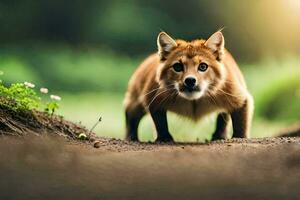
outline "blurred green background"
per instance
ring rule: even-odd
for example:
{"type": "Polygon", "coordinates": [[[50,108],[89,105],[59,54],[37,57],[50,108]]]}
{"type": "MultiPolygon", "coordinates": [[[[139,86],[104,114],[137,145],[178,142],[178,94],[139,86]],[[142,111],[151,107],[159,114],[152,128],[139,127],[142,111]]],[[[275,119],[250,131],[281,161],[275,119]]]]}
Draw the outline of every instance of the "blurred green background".
{"type": "MultiPolygon", "coordinates": [[[[250,90],[254,96],[256,108],[252,134],[253,137],[262,137],[274,135],[283,128],[295,123],[300,119],[300,11],[300,0],[269,0],[251,1],[229,0],[225,1],[209,0],[164,1],[158,0],[91,0],[87,1],[73,0],[26,0],[0,0],[0,70],[5,73],[1,78],[5,84],[27,81],[35,83],[39,87],[46,87],[53,93],[62,96],[60,113],[68,119],[81,123],[89,129],[101,115],[103,120],[95,130],[98,135],[123,138],[125,130],[122,102],[129,78],[138,65],[147,55],[156,51],[156,36],[162,29],[174,37],[187,39],[206,38],[215,31],[224,27],[226,46],[235,57],[245,75],[250,90]]],[[[177,141],[192,141],[209,139],[215,123],[214,115],[196,124],[177,116],[170,114],[170,128],[177,141]]],[[[145,141],[154,139],[151,119],[147,116],[142,122],[140,129],[141,139],[145,141]]]]}

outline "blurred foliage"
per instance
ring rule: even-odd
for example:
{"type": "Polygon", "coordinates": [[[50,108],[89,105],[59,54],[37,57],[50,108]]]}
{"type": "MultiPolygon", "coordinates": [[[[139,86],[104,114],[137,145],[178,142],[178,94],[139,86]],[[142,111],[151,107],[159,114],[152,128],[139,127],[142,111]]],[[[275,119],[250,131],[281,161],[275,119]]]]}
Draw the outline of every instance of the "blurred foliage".
{"type": "Polygon", "coordinates": [[[274,77],[273,81],[266,85],[264,89],[262,90],[256,95],[257,99],[256,103],[257,111],[257,115],[265,117],[266,119],[273,120],[292,121],[299,120],[300,118],[300,69],[284,76],[278,77],[274,77]]]}
{"type": "Polygon", "coordinates": [[[300,59],[296,57],[290,57],[290,56],[283,59],[278,59],[270,58],[260,63],[253,65],[244,65],[243,70],[250,90],[255,99],[255,114],[256,118],[262,118],[270,120],[292,122],[300,120],[300,77],[300,66],[299,68],[300,59]]]}
{"type": "MultiPolygon", "coordinates": [[[[91,91],[115,93],[119,93],[124,94],[126,89],[128,80],[138,64],[144,58],[132,58],[128,56],[122,56],[112,52],[92,49],[83,49],[77,50],[65,46],[60,48],[37,48],[41,50],[31,49],[27,49],[21,53],[11,49],[9,54],[3,53],[0,57],[0,62],[1,70],[5,72],[5,76],[2,76],[4,83],[12,83],[16,81],[22,82],[27,81],[32,82],[44,87],[50,87],[55,90],[74,92],[91,91]],[[27,66],[38,66],[34,69],[27,66]]],[[[255,99],[256,111],[256,116],[271,120],[295,121],[300,119],[299,110],[300,94],[300,69],[299,67],[300,59],[293,56],[289,56],[281,59],[273,58],[266,59],[255,64],[240,64],[241,67],[247,80],[248,85],[255,99]]]]}
{"type": "Polygon", "coordinates": [[[17,81],[28,81],[36,83],[45,87],[50,87],[54,90],[77,91],[107,91],[116,92],[124,91],[127,85],[128,79],[138,64],[139,60],[131,58],[127,56],[118,55],[110,51],[101,51],[93,49],[73,49],[67,46],[50,48],[51,47],[45,48],[41,46],[34,48],[24,48],[23,51],[14,49],[2,50],[0,56],[0,69],[5,72],[5,76],[3,78],[8,84],[17,81]]]}
{"type": "Polygon", "coordinates": [[[18,0],[0,0],[0,7],[0,68],[6,72],[7,82],[30,81],[50,87],[56,90],[75,91],[124,91],[129,76],[146,55],[156,51],[156,37],[159,31],[163,30],[168,32],[173,36],[190,40],[198,38],[206,38],[220,28],[225,27],[224,31],[227,48],[231,51],[239,63],[258,63],[266,57],[280,58],[290,54],[296,54],[300,52],[300,37],[299,14],[300,4],[298,0],[274,0],[248,1],[230,0],[226,1],[210,0],[187,0],[183,2],[179,0],[168,1],[154,0],[90,0],[86,1],[74,0],[43,0],[39,1],[33,0],[24,1],[18,0]]]}
{"type": "Polygon", "coordinates": [[[76,46],[86,45],[112,49],[123,54],[138,55],[149,53],[155,50],[155,40],[159,30],[165,30],[175,37],[193,39],[201,37],[206,38],[216,30],[225,27],[225,34],[228,48],[242,60],[254,61],[269,54],[281,55],[289,51],[299,51],[300,45],[300,39],[299,14],[300,4],[298,0],[269,0],[251,1],[229,0],[225,1],[215,0],[187,0],[183,2],[179,0],[166,1],[156,0],[89,0],[85,1],[77,0],[29,0],[25,1],[19,0],[0,0],[0,39],[1,45],[21,44],[39,41],[51,43],[66,43],[76,46]]]}
{"type": "MultiPolygon", "coordinates": [[[[246,77],[249,88],[255,99],[256,110],[255,114],[254,133],[267,129],[274,130],[300,119],[299,111],[300,89],[300,60],[298,56],[300,52],[300,0],[269,0],[251,1],[229,0],[225,1],[215,0],[188,0],[184,1],[176,0],[169,1],[153,0],[149,1],[145,0],[48,0],[0,0],[0,70],[5,72],[5,76],[0,77],[8,87],[11,83],[29,81],[38,85],[67,93],[66,99],[62,101],[61,112],[73,120],[82,120],[88,126],[92,125],[99,115],[103,115],[104,121],[99,127],[100,135],[119,137],[123,136],[123,121],[122,100],[129,78],[138,65],[147,55],[156,51],[156,37],[161,30],[165,31],[175,38],[181,38],[189,40],[208,37],[215,31],[224,27],[226,46],[234,55],[246,77]]],[[[208,139],[212,130],[211,121],[195,125],[188,122],[183,126],[175,116],[171,115],[171,128],[173,132],[185,132],[189,127],[190,135],[183,135],[176,133],[175,137],[180,140],[196,140],[199,136],[198,130],[208,133],[200,136],[200,140],[208,139]]],[[[152,139],[151,120],[147,117],[141,128],[146,130],[142,140],[152,139]]],[[[270,133],[258,133],[254,136],[270,136],[270,133]]],[[[52,104],[49,109],[53,108],[52,104]]]]}

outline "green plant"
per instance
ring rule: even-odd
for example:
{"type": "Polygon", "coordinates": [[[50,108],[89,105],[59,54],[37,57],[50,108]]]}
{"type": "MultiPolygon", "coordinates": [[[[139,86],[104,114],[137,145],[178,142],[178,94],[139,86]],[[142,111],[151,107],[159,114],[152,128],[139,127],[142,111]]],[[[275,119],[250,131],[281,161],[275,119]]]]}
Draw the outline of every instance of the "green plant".
{"type": "MultiPolygon", "coordinates": [[[[14,83],[12,84],[8,87],[3,84],[2,85],[2,81],[0,81],[0,104],[3,106],[8,107],[13,110],[28,110],[30,111],[34,109],[40,109],[40,108],[45,106],[43,110],[47,112],[52,115],[53,115],[56,110],[59,109],[59,104],[56,102],[62,99],[59,96],[55,95],[50,95],[50,97],[51,101],[44,103],[41,97],[34,91],[35,85],[33,84],[28,82],[20,83],[14,83]]],[[[42,88],[41,87],[40,92],[45,94],[49,93],[47,88],[42,88]]],[[[0,71],[0,76],[4,73],[0,71]]]]}
{"type": "Polygon", "coordinates": [[[37,96],[36,92],[31,88],[22,83],[14,83],[9,87],[5,87],[5,86],[1,84],[0,87],[0,91],[1,97],[7,99],[10,103],[10,107],[15,110],[19,109],[24,110],[28,110],[37,109],[41,103],[41,98],[37,96]]]}
{"type": "Polygon", "coordinates": [[[52,115],[53,115],[56,110],[59,109],[59,104],[57,102],[51,101],[53,102],[48,102],[46,105],[45,112],[47,112],[52,115]]]}

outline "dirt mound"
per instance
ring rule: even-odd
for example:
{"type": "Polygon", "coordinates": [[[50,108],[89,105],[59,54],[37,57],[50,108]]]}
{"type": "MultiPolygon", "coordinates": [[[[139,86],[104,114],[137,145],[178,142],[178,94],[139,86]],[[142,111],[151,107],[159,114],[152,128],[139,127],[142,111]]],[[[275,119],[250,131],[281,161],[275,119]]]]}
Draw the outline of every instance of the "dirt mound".
{"type": "MultiPolygon", "coordinates": [[[[46,134],[63,136],[63,137],[71,139],[77,139],[79,134],[82,133],[89,134],[89,131],[82,126],[73,123],[69,121],[63,119],[63,117],[55,115],[50,115],[47,113],[34,110],[33,111],[19,110],[18,111],[10,109],[0,104],[0,135],[24,136],[29,134],[38,135],[44,135],[46,134]]],[[[93,136],[95,135],[91,134],[93,136]]]]}

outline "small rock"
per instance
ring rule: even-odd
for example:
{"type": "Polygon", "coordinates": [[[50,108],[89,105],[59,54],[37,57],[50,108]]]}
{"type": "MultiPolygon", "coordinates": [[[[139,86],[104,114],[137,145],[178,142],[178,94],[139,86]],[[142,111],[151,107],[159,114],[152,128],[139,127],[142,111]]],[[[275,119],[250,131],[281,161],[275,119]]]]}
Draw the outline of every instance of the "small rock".
{"type": "Polygon", "coordinates": [[[100,145],[100,141],[96,140],[93,145],[95,149],[96,148],[100,148],[101,144],[100,145]]]}
{"type": "Polygon", "coordinates": [[[112,145],[113,143],[115,145],[119,143],[116,141],[112,141],[112,145]]]}

